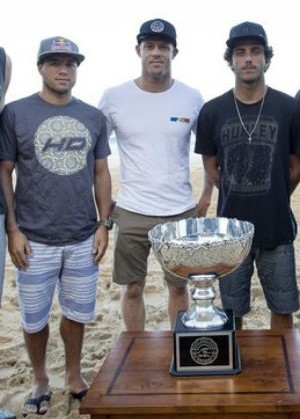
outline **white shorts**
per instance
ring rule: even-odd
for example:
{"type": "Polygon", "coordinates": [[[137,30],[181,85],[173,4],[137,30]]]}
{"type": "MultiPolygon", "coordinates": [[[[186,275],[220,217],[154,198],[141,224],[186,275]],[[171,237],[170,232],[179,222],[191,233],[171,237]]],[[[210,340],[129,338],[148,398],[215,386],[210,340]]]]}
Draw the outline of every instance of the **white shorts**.
{"type": "Polygon", "coordinates": [[[56,287],[58,292],[58,299],[64,316],[69,319],[81,323],[85,323],[91,321],[94,316],[96,298],[97,282],[99,274],[99,269],[98,265],[94,263],[94,256],[92,252],[93,235],[90,238],[82,242],[74,244],[61,246],[51,246],[34,242],[29,242],[33,253],[28,259],[28,265],[27,271],[17,270],[17,280],[19,301],[20,305],[22,326],[27,333],[35,333],[41,331],[47,324],[49,320],[53,297],[56,287]]]}

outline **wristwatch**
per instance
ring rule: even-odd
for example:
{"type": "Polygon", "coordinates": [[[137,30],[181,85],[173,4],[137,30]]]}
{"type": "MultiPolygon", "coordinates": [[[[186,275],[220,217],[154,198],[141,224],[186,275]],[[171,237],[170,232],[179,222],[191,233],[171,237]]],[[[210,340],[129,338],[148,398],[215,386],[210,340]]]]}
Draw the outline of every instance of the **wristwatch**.
{"type": "Polygon", "coordinates": [[[97,223],[97,227],[98,227],[102,225],[108,229],[109,230],[111,230],[113,227],[113,220],[109,218],[110,219],[100,219],[97,223]]]}

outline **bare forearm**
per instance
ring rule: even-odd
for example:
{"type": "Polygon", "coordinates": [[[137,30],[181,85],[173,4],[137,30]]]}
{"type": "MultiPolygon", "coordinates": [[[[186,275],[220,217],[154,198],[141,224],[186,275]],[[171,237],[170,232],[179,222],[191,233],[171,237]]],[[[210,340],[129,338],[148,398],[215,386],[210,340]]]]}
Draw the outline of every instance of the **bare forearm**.
{"type": "Polygon", "coordinates": [[[6,223],[6,228],[7,234],[14,231],[18,228],[15,216],[14,207],[14,194],[12,178],[12,173],[10,173],[6,171],[1,168],[0,170],[1,182],[4,196],[6,203],[7,208],[6,223]]]}
{"type": "Polygon", "coordinates": [[[220,176],[218,168],[213,170],[211,169],[209,173],[207,173],[207,175],[210,179],[213,185],[219,189],[220,180],[220,176]]]}
{"type": "Polygon", "coordinates": [[[300,181],[300,155],[291,155],[290,158],[290,194],[292,194],[298,185],[300,181]]]}
{"type": "Polygon", "coordinates": [[[213,191],[214,185],[211,179],[206,172],[204,172],[203,185],[200,197],[196,206],[196,212],[197,216],[205,216],[210,205],[213,191]]]}
{"type": "Polygon", "coordinates": [[[206,175],[214,185],[218,188],[219,188],[220,178],[219,168],[217,160],[215,156],[203,156],[203,163],[206,174],[206,175]]]}
{"type": "Polygon", "coordinates": [[[98,212],[101,219],[105,219],[109,218],[110,213],[111,209],[111,180],[109,171],[106,170],[102,172],[95,175],[95,198],[98,212]]]}
{"type": "Polygon", "coordinates": [[[212,194],[214,186],[214,182],[213,181],[207,172],[204,172],[204,179],[202,191],[201,195],[202,197],[206,197],[207,199],[211,199],[212,194]]]}
{"type": "Polygon", "coordinates": [[[20,230],[17,224],[15,216],[14,207],[14,193],[12,176],[14,165],[14,163],[6,161],[0,163],[0,174],[1,182],[6,203],[7,207],[6,224],[6,230],[8,238],[8,248],[12,261],[18,269],[26,270],[28,264],[27,257],[31,254],[31,250],[30,245],[26,237],[20,230]]]}
{"type": "MultiPolygon", "coordinates": [[[[107,163],[107,159],[96,161],[95,172],[95,182],[94,187],[95,193],[95,197],[99,218],[106,221],[109,217],[111,209],[111,181],[110,174],[107,163]]],[[[93,244],[93,250],[95,263],[99,263],[102,259],[104,255],[108,245],[108,230],[105,225],[100,225],[95,232],[93,244]]]]}

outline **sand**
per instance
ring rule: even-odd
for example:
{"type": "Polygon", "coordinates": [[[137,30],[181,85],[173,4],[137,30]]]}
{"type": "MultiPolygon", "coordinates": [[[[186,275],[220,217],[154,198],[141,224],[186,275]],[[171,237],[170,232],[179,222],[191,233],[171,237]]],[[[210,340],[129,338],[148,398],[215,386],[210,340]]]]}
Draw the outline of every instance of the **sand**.
{"type": "MultiPolygon", "coordinates": [[[[18,305],[16,296],[15,275],[14,269],[7,255],[6,273],[3,302],[3,306],[0,313],[0,408],[8,409],[21,419],[24,400],[31,390],[32,380],[31,368],[24,345],[22,330],[20,326],[18,305]]],[[[82,370],[88,382],[92,382],[120,332],[124,329],[120,309],[120,287],[111,283],[113,236],[113,230],[110,234],[110,243],[106,254],[101,264],[101,274],[99,279],[96,317],[86,328],[82,360],[82,370]]],[[[79,416],[79,402],[71,401],[68,394],[64,390],[64,348],[58,330],[60,315],[60,309],[55,299],[53,306],[50,327],[50,337],[47,356],[47,365],[50,378],[50,384],[53,392],[51,407],[46,416],[48,418],[88,418],[88,416],[79,416]]],[[[169,329],[167,314],[167,294],[166,289],[162,281],[160,267],[152,254],[149,260],[149,267],[146,290],[147,317],[146,330],[164,330],[169,329]]],[[[269,313],[266,308],[260,285],[254,276],[252,290],[252,311],[244,318],[244,327],[251,329],[269,329],[269,313]]],[[[192,181],[194,188],[196,201],[201,187],[202,171],[199,158],[192,158],[192,181]]],[[[110,162],[114,195],[118,188],[117,159],[111,158],[110,162]]],[[[298,222],[300,213],[299,204],[300,187],[298,187],[292,197],[292,206],[298,222]]],[[[208,216],[215,216],[216,198],[215,192],[208,216]]],[[[299,255],[299,237],[295,243],[298,264],[297,273],[299,279],[300,260],[299,255]]],[[[295,327],[300,328],[300,311],[294,314],[295,327]]],[[[36,418],[41,416],[31,415],[36,418]]]]}

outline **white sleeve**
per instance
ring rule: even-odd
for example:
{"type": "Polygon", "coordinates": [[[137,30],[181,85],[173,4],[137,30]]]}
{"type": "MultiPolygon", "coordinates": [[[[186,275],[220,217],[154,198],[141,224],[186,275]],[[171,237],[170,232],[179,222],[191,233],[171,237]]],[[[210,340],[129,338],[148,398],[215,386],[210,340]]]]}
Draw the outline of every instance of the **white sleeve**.
{"type": "Polygon", "coordinates": [[[109,138],[113,131],[114,130],[113,125],[110,114],[110,102],[109,95],[108,91],[105,91],[101,99],[100,100],[98,107],[101,110],[105,117],[106,118],[107,132],[109,138]]]}

